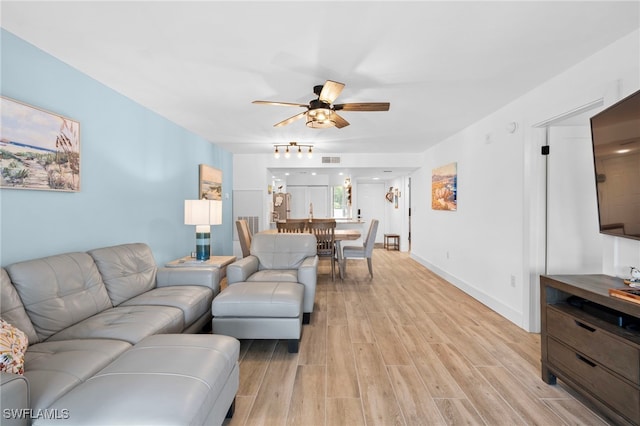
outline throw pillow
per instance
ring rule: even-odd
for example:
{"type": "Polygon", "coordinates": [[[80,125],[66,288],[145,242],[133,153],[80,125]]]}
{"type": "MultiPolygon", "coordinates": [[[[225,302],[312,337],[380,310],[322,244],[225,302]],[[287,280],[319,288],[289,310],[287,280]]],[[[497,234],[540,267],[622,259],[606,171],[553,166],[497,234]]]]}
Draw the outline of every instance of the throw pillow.
{"type": "Polygon", "coordinates": [[[4,320],[0,318],[0,371],[17,374],[24,374],[24,354],[28,345],[28,339],[24,333],[4,320]]]}

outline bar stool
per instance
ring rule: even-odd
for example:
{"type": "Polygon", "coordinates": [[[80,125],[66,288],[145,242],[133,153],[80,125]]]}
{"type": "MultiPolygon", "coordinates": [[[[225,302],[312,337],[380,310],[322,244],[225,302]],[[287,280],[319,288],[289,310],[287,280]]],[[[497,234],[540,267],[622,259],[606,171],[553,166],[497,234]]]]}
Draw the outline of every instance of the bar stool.
{"type": "Polygon", "coordinates": [[[397,234],[384,234],[384,248],[388,250],[398,250],[399,252],[399,240],[400,236],[397,234]]]}

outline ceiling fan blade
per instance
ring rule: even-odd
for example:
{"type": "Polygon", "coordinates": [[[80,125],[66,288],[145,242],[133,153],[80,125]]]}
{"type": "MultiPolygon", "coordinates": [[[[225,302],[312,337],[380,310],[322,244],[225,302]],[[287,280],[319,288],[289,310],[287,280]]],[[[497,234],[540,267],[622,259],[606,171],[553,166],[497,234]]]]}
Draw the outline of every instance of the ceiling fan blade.
{"type": "Polygon", "coordinates": [[[295,115],[275,124],[274,127],[281,127],[289,124],[305,116],[307,112],[308,111],[303,112],[295,115]]]}
{"type": "Polygon", "coordinates": [[[350,111],[388,111],[390,107],[390,103],[386,102],[377,102],[373,103],[350,103],[333,105],[335,110],[350,111]]]}
{"type": "Polygon", "coordinates": [[[309,106],[305,104],[293,103],[284,102],[264,101],[260,100],[256,100],[251,103],[256,104],[263,104],[267,105],[286,106],[306,107],[309,106]]]}
{"type": "Polygon", "coordinates": [[[332,119],[335,123],[335,127],[340,128],[347,127],[350,123],[343,118],[334,111],[332,115],[332,119]]]}
{"type": "Polygon", "coordinates": [[[322,101],[330,104],[333,103],[342,91],[345,85],[341,83],[329,80],[327,80],[324,85],[319,95],[319,99],[322,101]]]}

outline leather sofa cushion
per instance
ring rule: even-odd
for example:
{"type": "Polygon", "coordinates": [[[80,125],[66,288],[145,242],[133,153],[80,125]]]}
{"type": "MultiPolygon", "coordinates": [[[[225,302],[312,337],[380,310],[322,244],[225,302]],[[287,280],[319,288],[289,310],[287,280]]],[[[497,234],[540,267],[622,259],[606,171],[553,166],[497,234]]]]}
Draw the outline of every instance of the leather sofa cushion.
{"type": "Polygon", "coordinates": [[[92,258],[88,254],[77,252],[58,255],[11,264],[5,268],[22,301],[37,334],[39,341],[43,341],[58,332],[74,324],[113,307],[99,272],[92,258]]]}
{"type": "Polygon", "coordinates": [[[142,243],[132,243],[115,246],[95,249],[88,251],[89,255],[93,258],[101,274],[109,296],[114,306],[120,305],[121,303],[156,287],[156,281],[157,267],[150,247],[142,243]]]}
{"type": "Polygon", "coordinates": [[[259,260],[259,269],[297,269],[307,257],[316,255],[317,251],[317,246],[316,237],[311,234],[292,234],[288,233],[276,234],[262,234],[258,233],[252,237],[251,250],[251,255],[256,256],[259,260]]]}
{"type": "Polygon", "coordinates": [[[106,339],[102,340],[83,339],[54,342],[44,342],[30,346],[25,356],[25,375],[28,379],[30,392],[31,408],[36,409],[44,409],[70,390],[99,371],[132,346],[128,343],[123,341],[106,339]]]}
{"type": "Polygon", "coordinates": [[[29,344],[36,344],[39,340],[31,322],[26,312],[18,294],[13,286],[5,269],[1,267],[0,272],[0,315],[3,319],[12,324],[26,334],[29,344]]]}
{"type": "Polygon", "coordinates": [[[183,313],[184,323],[186,328],[209,311],[213,297],[213,290],[207,287],[199,286],[189,286],[183,285],[179,286],[163,287],[154,289],[133,298],[121,304],[120,307],[127,306],[143,305],[170,306],[181,309],[183,313]]]}
{"type": "Polygon", "coordinates": [[[212,316],[217,317],[297,318],[301,316],[304,293],[304,285],[290,282],[241,282],[228,286],[215,298],[212,304],[212,316]]]}
{"type": "MultiPolygon", "coordinates": [[[[203,334],[191,335],[164,335],[150,336],[124,353],[116,360],[100,372],[55,402],[51,409],[68,409],[71,416],[64,424],[111,425],[125,424],[172,425],[203,425],[222,390],[230,381],[237,380],[237,363],[240,346],[238,340],[227,336],[203,334]],[[95,402],[88,405],[87,401],[95,402]]],[[[57,425],[61,421],[39,419],[35,425],[48,424],[57,425]]]]}
{"type": "Polygon", "coordinates": [[[118,339],[134,344],[146,337],[154,334],[167,333],[180,333],[184,328],[183,314],[180,309],[168,306],[121,306],[104,311],[92,317],[82,321],[50,337],[49,341],[56,341],[76,339],[118,339]]]}

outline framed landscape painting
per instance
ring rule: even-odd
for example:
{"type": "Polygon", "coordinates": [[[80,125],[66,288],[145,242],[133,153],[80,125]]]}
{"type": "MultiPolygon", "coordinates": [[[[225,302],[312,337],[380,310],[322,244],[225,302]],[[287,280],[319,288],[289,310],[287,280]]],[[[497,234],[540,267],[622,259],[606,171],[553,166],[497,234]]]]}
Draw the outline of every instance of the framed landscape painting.
{"type": "Polygon", "coordinates": [[[222,200],[222,171],[207,165],[201,164],[199,166],[199,199],[214,200],[222,200]]]}
{"type": "Polygon", "coordinates": [[[80,191],[80,124],[72,119],[34,107],[6,97],[0,97],[0,173],[1,177],[0,188],[46,190],[76,192],[80,191]]]}
{"type": "Polygon", "coordinates": [[[457,163],[455,162],[433,169],[432,172],[432,209],[436,210],[457,211],[457,163]]]}

